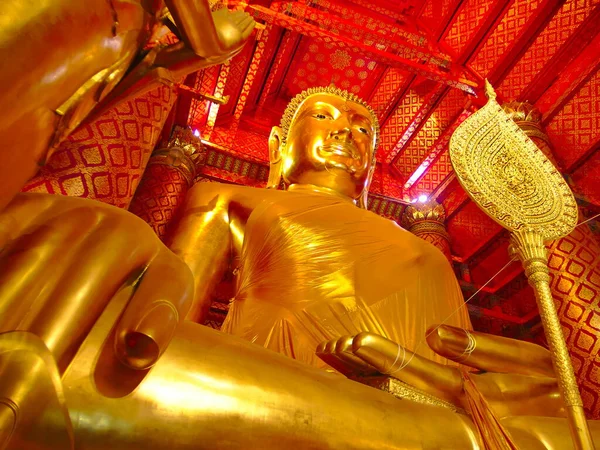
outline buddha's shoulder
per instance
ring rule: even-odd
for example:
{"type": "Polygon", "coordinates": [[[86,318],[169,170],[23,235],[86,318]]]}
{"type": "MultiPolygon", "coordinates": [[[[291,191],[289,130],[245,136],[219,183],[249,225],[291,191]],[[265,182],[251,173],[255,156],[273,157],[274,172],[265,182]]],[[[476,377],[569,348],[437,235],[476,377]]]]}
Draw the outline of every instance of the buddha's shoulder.
{"type": "Polygon", "coordinates": [[[233,201],[237,201],[243,203],[249,202],[254,202],[282,194],[282,192],[268,189],[248,186],[244,186],[218,182],[198,182],[190,190],[188,194],[188,199],[198,199],[211,197],[219,197],[233,201]]]}

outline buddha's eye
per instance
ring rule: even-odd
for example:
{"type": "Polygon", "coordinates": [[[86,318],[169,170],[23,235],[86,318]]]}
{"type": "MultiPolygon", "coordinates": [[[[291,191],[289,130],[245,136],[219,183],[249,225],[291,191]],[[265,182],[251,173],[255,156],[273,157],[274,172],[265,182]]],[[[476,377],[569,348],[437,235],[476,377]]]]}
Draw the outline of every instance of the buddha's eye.
{"type": "Polygon", "coordinates": [[[370,134],[368,130],[367,129],[363,127],[359,127],[358,130],[362,133],[368,135],[370,134]]]}
{"type": "Polygon", "coordinates": [[[322,113],[316,113],[312,116],[315,118],[319,120],[323,120],[331,118],[327,115],[322,113]]]}

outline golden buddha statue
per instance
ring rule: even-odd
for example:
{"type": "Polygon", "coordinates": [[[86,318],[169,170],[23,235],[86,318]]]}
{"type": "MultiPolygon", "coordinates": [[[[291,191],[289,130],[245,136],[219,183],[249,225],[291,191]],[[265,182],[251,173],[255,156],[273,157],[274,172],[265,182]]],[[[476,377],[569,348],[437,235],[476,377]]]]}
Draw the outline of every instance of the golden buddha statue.
{"type": "Polygon", "coordinates": [[[256,24],[246,12],[223,9],[211,13],[209,0],[58,0],[39,2],[8,0],[3,2],[0,20],[0,58],[4,63],[0,72],[0,146],[2,150],[0,208],[4,206],[58,146],[92,111],[97,114],[123,100],[157,87],[160,83],[172,85],[188,74],[207,66],[224,62],[240,51],[256,24]],[[181,42],[167,46],[156,46],[149,50],[143,50],[162,23],[167,23],[180,34],[181,42]]]}
{"type": "MultiPolygon", "coordinates": [[[[85,449],[283,448],[423,448],[484,449],[477,430],[488,431],[483,419],[395,397],[316,366],[315,352],[345,375],[386,373],[444,401],[467,408],[468,403],[490,403],[503,432],[510,433],[511,448],[565,449],[571,446],[547,350],[531,344],[469,331],[469,322],[448,263],[436,249],[385,220],[357,206],[366,196],[378,132],[376,118],[362,100],[342,91],[327,89],[306,92],[295,99],[269,140],[272,161],[271,186],[278,186],[280,174],[290,186],[287,192],[217,184],[199,184],[189,192],[186,209],[170,245],[179,258],[164,246],[143,221],[124,211],[90,200],[38,194],[18,194],[0,214],[0,343],[0,448],[85,449]],[[213,286],[230,263],[237,275],[237,291],[225,329],[254,343],[198,325],[213,286]],[[480,370],[470,374],[436,360],[440,355],[480,370]],[[435,321],[446,324],[427,333],[428,351],[419,344],[435,321]]],[[[600,426],[591,422],[592,435],[600,437],[600,426]]]]}

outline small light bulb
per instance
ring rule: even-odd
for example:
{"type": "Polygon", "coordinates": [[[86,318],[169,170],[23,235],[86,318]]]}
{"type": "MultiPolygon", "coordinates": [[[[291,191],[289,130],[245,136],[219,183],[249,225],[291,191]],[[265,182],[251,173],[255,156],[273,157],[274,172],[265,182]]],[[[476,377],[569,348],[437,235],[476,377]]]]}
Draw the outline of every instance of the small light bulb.
{"type": "Polygon", "coordinates": [[[426,195],[422,194],[420,196],[419,194],[418,200],[419,202],[424,203],[428,200],[428,197],[426,195]]]}
{"type": "Polygon", "coordinates": [[[195,129],[193,132],[194,136],[199,137],[200,137],[200,133],[198,129],[195,129]]]}

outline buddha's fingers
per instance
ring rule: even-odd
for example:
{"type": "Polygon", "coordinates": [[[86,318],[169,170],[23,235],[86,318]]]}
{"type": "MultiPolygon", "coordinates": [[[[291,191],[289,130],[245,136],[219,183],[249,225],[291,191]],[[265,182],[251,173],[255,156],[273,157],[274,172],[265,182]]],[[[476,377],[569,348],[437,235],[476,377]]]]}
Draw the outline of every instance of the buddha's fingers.
{"type": "Polygon", "coordinates": [[[421,390],[458,405],[462,394],[462,381],[460,373],[454,368],[442,365],[427,359],[404,348],[398,344],[384,337],[368,332],[363,332],[354,337],[352,350],[354,354],[375,368],[382,373],[387,374],[421,390]]]}
{"type": "Polygon", "coordinates": [[[335,340],[333,341],[325,341],[320,344],[319,345],[316,350],[316,356],[320,358],[324,362],[337,371],[346,376],[351,375],[352,369],[349,367],[335,355],[332,351],[335,345],[335,340]]]}
{"type": "Polygon", "coordinates": [[[427,334],[427,341],[430,347],[437,353],[451,360],[479,369],[489,372],[510,373],[534,376],[554,377],[551,355],[548,350],[538,345],[518,340],[471,331],[446,325],[440,325],[430,329],[427,334]]]}
{"type": "Polygon", "coordinates": [[[342,337],[321,343],[317,348],[316,355],[333,368],[345,375],[350,377],[360,375],[373,374],[377,371],[371,366],[352,354],[352,336],[342,336],[342,337]]]}
{"type": "Polygon", "coordinates": [[[353,346],[354,336],[342,336],[337,341],[334,349],[334,353],[343,363],[352,368],[353,375],[357,375],[361,376],[378,374],[378,370],[372,366],[372,365],[353,354],[353,346]]]}
{"type": "Polygon", "coordinates": [[[191,305],[193,296],[194,282],[192,274],[188,267],[176,256],[166,249],[162,249],[143,274],[135,292],[126,309],[117,327],[115,343],[115,353],[122,362],[133,369],[146,369],[155,364],[170,342],[178,325],[185,317],[191,305]]]}

